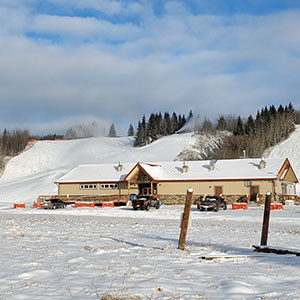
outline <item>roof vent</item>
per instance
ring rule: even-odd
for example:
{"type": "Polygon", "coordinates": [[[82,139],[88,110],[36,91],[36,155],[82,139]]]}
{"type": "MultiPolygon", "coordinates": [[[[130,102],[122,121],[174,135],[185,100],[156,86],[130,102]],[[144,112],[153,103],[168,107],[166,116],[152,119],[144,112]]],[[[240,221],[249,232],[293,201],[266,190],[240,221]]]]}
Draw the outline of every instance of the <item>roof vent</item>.
{"type": "Polygon", "coordinates": [[[262,169],[266,168],[266,160],[265,162],[264,158],[263,156],[259,164],[259,169],[262,169]]]}
{"type": "Polygon", "coordinates": [[[213,171],[215,169],[215,165],[217,161],[218,160],[212,159],[209,164],[210,170],[211,171],[213,171]]]}
{"type": "Polygon", "coordinates": [[[123,169],[124,168],[122,164],[121,163],[120,161],[117,167],[118,172],[121,172],[123,169]]]}
{"type": "Polygon", "coordinates": [[[187,167],[185,160],[183,163],[182,169],[182,173],[187,173],[189,169],[188,165],[187,167]]]}

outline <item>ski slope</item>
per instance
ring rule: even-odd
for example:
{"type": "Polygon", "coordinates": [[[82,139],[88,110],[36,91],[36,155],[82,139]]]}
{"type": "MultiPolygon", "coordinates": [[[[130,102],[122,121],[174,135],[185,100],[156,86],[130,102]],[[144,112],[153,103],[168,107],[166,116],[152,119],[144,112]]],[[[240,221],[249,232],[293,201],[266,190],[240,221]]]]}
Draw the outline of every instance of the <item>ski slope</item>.
{"type": "Polygon", "coordinates": [[[146,146],[141,148],[133,148],[133,138],[129,137],[112,138],[104,137],[93,138],[65,141],[40,141],[28,150],[10,160],[7,165],[5,171],[0,180],[0,203],[9,204],[17,202],[28,203],[33,203],[40,194],[57,194],[57,187],[53,182],[79,164],[100,163],[134,162],[143,161],[171,161],[175,160],[177,155],[188,145],[193,136],[189,133],[184,134],[177,134],[165,137],[146,146]]]}
{"type": "MultiPolygon", "coordinates": [[[[268,157],[273,158],[284,158],[288,157],[292,165],[293,169],[297,176],[299,181],[300,181],[300,125],[296,125],[296,129],[290,136],[290,137],[281,143],[269,150],[270,154],[269,153],[268,157]]],[[[298,183],[297,186],[297,193],[300,194],[300,186],[298,183]]]]}

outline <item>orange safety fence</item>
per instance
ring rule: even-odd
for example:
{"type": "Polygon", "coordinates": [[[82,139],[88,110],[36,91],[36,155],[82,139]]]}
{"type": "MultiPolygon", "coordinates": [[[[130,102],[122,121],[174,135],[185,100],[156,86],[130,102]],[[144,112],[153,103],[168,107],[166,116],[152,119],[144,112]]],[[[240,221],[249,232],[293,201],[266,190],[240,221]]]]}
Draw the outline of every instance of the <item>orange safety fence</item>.
{"type": "Polygon", "coordinates": [[[35,202],[33,206],[35,208],[42,208],[43,207],[43,203],[39,203],[35,202]]]}
{"type": "Polygon", "coordinates": [[[273,210],[283,210],[284,209],[283,204],[277,203],[271,203],[270,209],[273,210]]]}
{"type": "Polygon", "coordinates": [[[91,202],[93,203],[76,202],[75,201],[74,206],[75,208],[82,207],[88,207],[93,208],[95,207],[95,203],[91,202]]]}
{"type": "Polygon", "coordinates": [[[246,203],[233,203],[232,205],[232,209],[234,210],[243,209],[248,209],[248,204],[246,203]]]}
{"type": "Polygon", "coordinates": [[[112,202],[103,202],[102,205],[102,207],[114,207],[114,203],[112,202]]]}
{"type": "Polygon", "coordinates": [[[16,202],[13,206],[13,208],[25,208],[25,203],[17,204],[16,202]]]}

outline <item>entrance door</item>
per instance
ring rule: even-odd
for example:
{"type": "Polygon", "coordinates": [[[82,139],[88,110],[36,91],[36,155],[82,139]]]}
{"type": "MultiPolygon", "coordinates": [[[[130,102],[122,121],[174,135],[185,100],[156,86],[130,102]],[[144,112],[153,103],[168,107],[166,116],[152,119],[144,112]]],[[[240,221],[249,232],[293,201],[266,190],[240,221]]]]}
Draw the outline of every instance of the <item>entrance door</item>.
{"type": "Polygon", "coordinates": [[[148,196],[152,194],[151,191],[151,187],[144,187],[142,190],[142,195],[144,196],[148,196]]]}
{"type": "Polygon", "coordinates": [[[218,195],[223,194],[223,187],[221,186],[214,186],[215,191],[215,195],[220,196],[218,195]]]}
{"type": "Polygon", "coordinates": [[[257,202],[257,196],[259,193],[259,186],[251,186],[250,189],[250,201],[257,202]]]}

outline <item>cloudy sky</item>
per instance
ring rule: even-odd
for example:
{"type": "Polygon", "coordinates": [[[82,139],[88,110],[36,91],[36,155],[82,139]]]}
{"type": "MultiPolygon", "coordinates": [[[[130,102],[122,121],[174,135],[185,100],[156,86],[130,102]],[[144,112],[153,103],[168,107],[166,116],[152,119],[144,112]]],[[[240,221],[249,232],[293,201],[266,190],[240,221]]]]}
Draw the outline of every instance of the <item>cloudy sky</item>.
{"type": "Polygon", "coordinates": [[[27,0],[0,0],[0,128],[28,128],[34,133],[64,133],[66,128],[71,124],[95,120],[106,125],[114,122],[120,131],[126,131],[131,122],[134,126],[142,115],[160,111],[167,111],[187,114],[191,108],[195,114],[213,119],[222,114],[231,114],[248,116],[264,106],[293,103],[296,108],[300,110],[300,0],[175,0],[27,0]]]}

